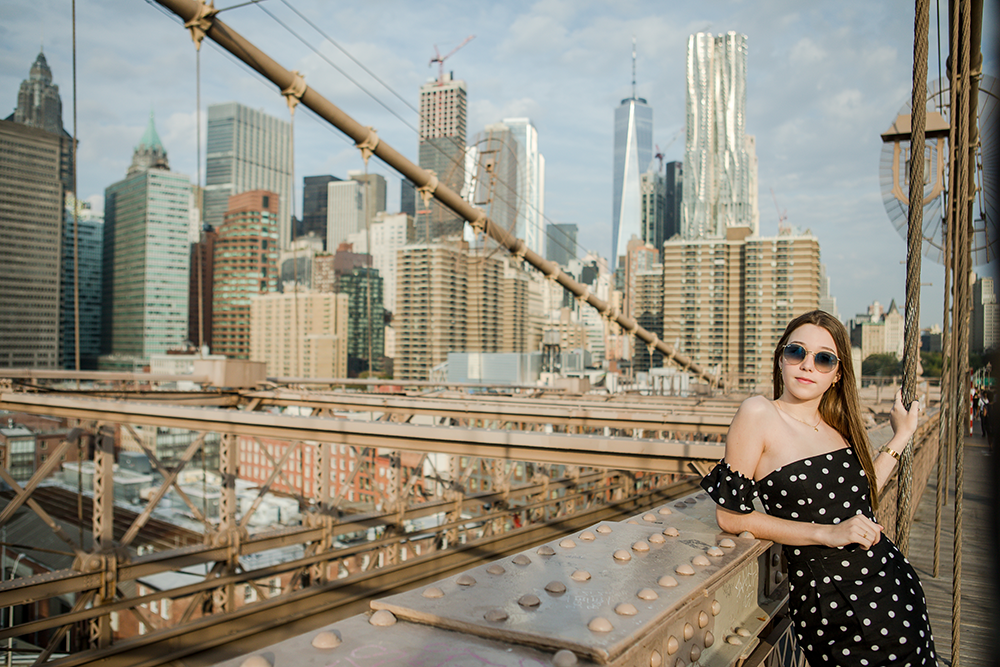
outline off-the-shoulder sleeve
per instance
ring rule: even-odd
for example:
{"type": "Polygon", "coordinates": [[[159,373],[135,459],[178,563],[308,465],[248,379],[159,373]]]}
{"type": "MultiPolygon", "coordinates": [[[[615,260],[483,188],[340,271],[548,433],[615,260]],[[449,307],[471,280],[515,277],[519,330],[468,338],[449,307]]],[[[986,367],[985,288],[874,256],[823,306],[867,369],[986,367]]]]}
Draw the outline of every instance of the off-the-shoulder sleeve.
{"type": "Polygon", "coordinates": [[[753,500],[757,495],[757,489],[754,481],[729,467],[725,461],[720,461],[707,476],[702,479],[701,486],[720,506],[738,513],[747,514],[754,511],[753,500]]]}

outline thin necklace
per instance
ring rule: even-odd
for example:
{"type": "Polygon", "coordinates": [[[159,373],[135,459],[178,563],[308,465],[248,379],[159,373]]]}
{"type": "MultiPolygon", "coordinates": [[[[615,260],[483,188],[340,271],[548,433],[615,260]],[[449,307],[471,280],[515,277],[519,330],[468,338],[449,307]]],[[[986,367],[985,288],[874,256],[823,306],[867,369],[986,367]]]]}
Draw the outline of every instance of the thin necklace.
{"type": "Polygon", "coordinates": [[[788,416],[797,421],[812,428],[815,432],[819,431],[818,427],[822,422],[823,420],[821,415],[818,422],[814,425],[810,424],[807,422],[789,413],[780,407],[780,403],[776,399],[775,405],[779,410],[788,416]]]}

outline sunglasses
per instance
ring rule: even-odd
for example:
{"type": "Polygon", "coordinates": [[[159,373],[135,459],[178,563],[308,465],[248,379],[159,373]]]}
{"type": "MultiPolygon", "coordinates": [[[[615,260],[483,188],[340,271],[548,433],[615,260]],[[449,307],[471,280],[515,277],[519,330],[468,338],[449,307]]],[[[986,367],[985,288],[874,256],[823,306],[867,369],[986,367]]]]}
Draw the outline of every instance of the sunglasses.
{"type": "Polygon", "coordinates": [[[810,353],[814,356],[814,366],[820,373],[829,373],[836,369],[839,363],[839,359],[834,353],[826,351],[812,352],[807,351],[802,345],[795,343],[789,343],[784,346],[782,350],[782,358],[786,363],[798,365],[802,363],[810,353]]]}

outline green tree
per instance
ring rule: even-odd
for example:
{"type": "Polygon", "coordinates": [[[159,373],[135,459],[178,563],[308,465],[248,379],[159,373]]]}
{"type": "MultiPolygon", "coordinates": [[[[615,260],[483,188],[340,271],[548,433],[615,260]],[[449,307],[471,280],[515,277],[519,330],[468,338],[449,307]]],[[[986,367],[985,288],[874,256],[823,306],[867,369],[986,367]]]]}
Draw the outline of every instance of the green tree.
{"type": "Polygon", "coordinates": [[[941,377],[943,369],[943,354],[940,352],[935,352],[921,351],[921,362],[923,369],[923,377],[941,377]]]}
{"type": "Polygon", "coordinates": [[[902,374],[902,362],[892,353],[880,353],[871,355],[862,362],[862,376],[897,376],[902,374]]]}

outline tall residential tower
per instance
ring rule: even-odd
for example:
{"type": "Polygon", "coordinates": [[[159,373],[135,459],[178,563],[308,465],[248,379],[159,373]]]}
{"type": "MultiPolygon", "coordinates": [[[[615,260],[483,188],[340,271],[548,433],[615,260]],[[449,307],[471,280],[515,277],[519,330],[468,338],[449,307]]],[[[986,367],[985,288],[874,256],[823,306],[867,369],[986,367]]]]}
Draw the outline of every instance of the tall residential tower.
{"type": "MultiPolygon", "coordinates": [[[[465,155],[467,136],[467,93],[465,81],[453,79],[450,73],[445,73],[439,79],[423,84],[420,89],[420,115],[419,166],[435,172],[439,181],[460,194],[465,181],[465,155]]],[[[417,222],[416,231],[418,238],[425,240],[453,234],[462,234],[465,220],[433,199],[427,207],[419,199],[416,203],[417,222]]]]}
{"type": "Polygon", "coordinates": [[[759,230],[759,213],[757,207],[756,159],[753,138],[746,135],[747,37],[734,31],[716,37],[706,33],[696,33],[688,38],[686,66],[686,144],[684,168],[681,232],[686,239],[724,238],[729,227],[749,227],[755,235],[759,230]]]}

